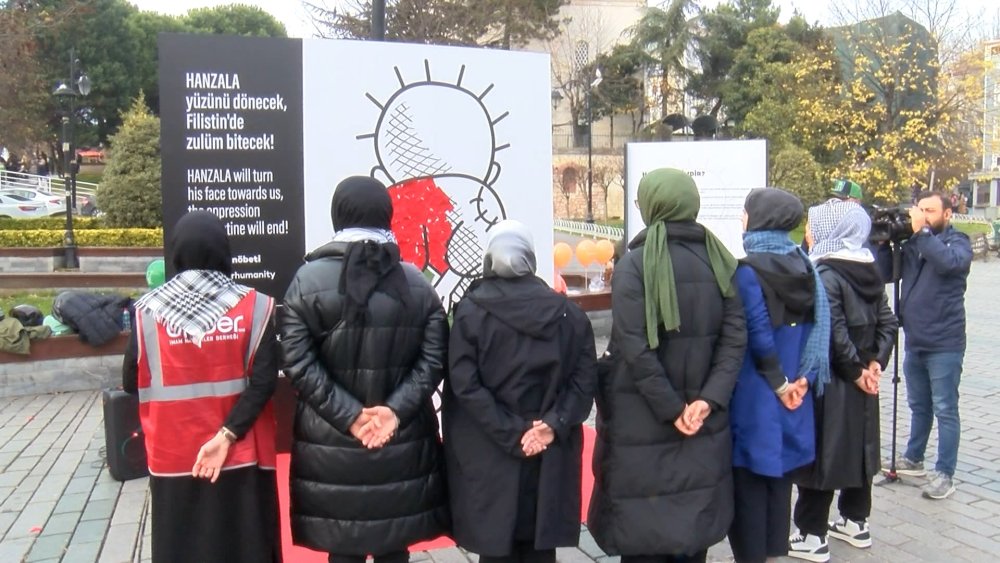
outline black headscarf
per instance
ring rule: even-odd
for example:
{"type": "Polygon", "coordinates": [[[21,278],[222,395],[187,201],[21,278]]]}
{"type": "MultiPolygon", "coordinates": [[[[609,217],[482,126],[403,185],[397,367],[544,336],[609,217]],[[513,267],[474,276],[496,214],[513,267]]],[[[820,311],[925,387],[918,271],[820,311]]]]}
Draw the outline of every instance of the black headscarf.
{"type": "Polygon", "coordinates": [[[364,176],[353,176],[345,179],[336,187],[331,204],[331,215],[334,229],[338,232],[347,228],[368,228],[390,230],[393,213],[392,201],[387,189],[383,184],[376,179],[364,176]]]}
{"type": "Polygon", "coordinates": [[[767,230],[792,231],[798,227],[804,217],[804,208],[799,198],[790,193],[780,189],[773,188],[753,189],[745,200],[745,209],[748,216],[747,231],[762,231],[767,230]]]}
{"type": "MultiPolygon", "coordinates": [[[[344,263],[339,282],[339,292],[346,296],[344,316],[347,321],[353,323],[363,322],[371,295],[378,289],[396,299],[406,307],[409,302],[409,285],[400,263],[400,253],[398,245],[393,242],[377,242],[373,240],[361,240],[348,243],[344,256],[344,263]]],[[[351,228],[390,231],[393,212],[391,198],[385,186],[373,178],[354,176],[343,180],[335,190],[331,205],[331,215],[336,233],[351,228]]]]}
{"type": "Polygon", "coordinates": [[[189,270],[209,270],[221,272],[229,277],[232,273],[232,256],[228,237],[223,222],[215,215],[207,211],[193,211],[182,216],[176,224],[172,238],[171,263],[177,273],[189,270]]]}
{"type": "MultiPolygon", "coordinates": [[[[814,314],[816,282],[808,260],[798,253],[749,252],[742,262],[753,267],[761,287],[773,326],[810,321],[814,314]]],[[[745,210],[747,214],[747,232],[768,231],[779,231],[786,233],[798,227],[804,217],[804,208],[798,197],[786,191],[776,188],[753,189],[745,200],[745,210]]]]}

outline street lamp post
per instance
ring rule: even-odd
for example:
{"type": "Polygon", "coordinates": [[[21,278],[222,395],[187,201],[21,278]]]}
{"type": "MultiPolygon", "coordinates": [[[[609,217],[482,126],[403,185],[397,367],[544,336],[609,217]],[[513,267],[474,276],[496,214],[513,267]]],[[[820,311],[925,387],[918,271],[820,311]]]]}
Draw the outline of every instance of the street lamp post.
{"type": "Polygon", "coordinates": [[[79,268],[79,264],[73,226],[73,216],[76,205],[76,151],[74,142],[75,130],[75,115],[76,109],[75,100],[78,95],[87,96],[91,88],[91,83],[87,75],[78,69],[78,61],[75,55],[75,49],[70,48],[70,70],[68,82],[60,83],[53,94],[58,97],[68,99],[68,113],[62,118],[63,132],[63,149],[65,165],[65,170],[69,172],[69,185],[66,191],[66,216],[64,241],[65,261],[65,267],[69,269],[79,268]]]}
{"type": "Polygon", "coordinates": [[[593,123],[593,117],[591,100],[592,96],[592,90],[600,84],[602,80],[600,69],[595,69],[595,79],[588,83],[586,94],[586,103],[588,127],[588,149],[587,206],[586,223],[594,223],[592,203],[593,173],[592,167],[593,145],[592,141],[593,123]]]}
{"type": "Polygon", "coordinates": [[[371,39],[377,41],[384,41],[385,37],[385,24],[386,4],[385,0],[374,0],[372,4],[372,12],[371,23],[372,27],[371,32],[371,39]]]}

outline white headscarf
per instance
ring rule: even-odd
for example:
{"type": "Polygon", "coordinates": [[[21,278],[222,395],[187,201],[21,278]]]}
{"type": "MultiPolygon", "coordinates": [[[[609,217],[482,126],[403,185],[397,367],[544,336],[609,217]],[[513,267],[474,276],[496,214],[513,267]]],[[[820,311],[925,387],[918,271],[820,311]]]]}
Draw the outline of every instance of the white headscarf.
{"type": "Polygon", "coordinates": [[[489,277],[514,278],[534,274],[536,270],[536,260],[533,243],[533,237],[525,225],[515,220],[505,220],[498,223],[490,230],[484,260],[484,276],[489,277]]]}
{"type": "Polygon", "coordinates": [[[808,225],[813,237],[813,246],[810,250],[809,257],[814,263],[826,258],[833,258],[866,263],[874,262],[874,256],[865,246],[870,234],[871,220],[866,211],[857,203],[833,199],[823,204],[810,208],[808,214],[808,225]]]}

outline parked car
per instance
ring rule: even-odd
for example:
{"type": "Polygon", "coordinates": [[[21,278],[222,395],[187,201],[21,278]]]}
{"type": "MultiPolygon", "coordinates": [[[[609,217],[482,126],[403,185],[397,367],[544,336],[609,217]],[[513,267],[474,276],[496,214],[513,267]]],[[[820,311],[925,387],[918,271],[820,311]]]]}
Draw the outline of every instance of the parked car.
{"type": "Polygon", "coordinates": [[[65,213],[66,207],[65,198],[59,195],[23,188],[8,188],[0,190],[0,194],[4,194],[15,195],[37,203],[41,203],[45,205],[47,211],[47,215],[57,215],[65,213]]]}
{"type": "Polygon", "coordinates": [[[35,218],[48,216],[46,204],[30,200],[14,194],[4,193],[0,193],[0,218],[35,218]]]}

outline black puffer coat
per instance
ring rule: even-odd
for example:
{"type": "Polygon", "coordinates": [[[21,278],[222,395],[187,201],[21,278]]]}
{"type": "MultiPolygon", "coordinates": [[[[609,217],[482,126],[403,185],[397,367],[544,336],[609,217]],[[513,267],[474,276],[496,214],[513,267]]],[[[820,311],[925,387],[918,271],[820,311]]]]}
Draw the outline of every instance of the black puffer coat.
{"type": "Polygon", "coordinates": [[[123,331],[123,312],[131,304],[131,298],[119,295],[101,295],[80,291],[67,291],[59,294],[53,302],[53,316],[76,331],[82,341],[93,346],[100,346],[117,337],[123,331]]]}
{"type": "Polygon", "coordinates": [[[366,328],[345,328],[340,319],[344,297],[337,291],[346,243],[332,242],[312,252],[297,273],[286,294],[280,322],[281,345],[284,355],[284,370],[298,392],[290,477],[292,533],[296,544],[341,555],[383,554],[448,532],[449,521],[441,444],[431,397],[442,378],[445,370],[448,324],[438,297],[423,275],[410,265],[403,264],[411,295],[409,307],[377,290],[369,301],[366,328]],[[367,450],[348,431],[364,406],[388,405],[398,416],[401,427],[383,449],[367,450]],[[359,340],[359,349],[349,349],[359,340]]]}
{"type": "Polygon", "coordinates": [[[864,393],[854,382],[871,361],[878,361],[884,370],[892,353],[898,322],[888,304],[884,285],[874,265],[840,260],[828,260],[819,264],[817,268],[828,295],[831,313],[831,382],[825,387],[823,396],[816,399],[814,414],[816,422],[816,461],[797,472],[795,480],[798,485],[821,490],[831,490],[860,487],[869,482],[880,470],[879,404],[877,396],[864,393]]]}
{"type": "Polygon", "coordinates": [[[703,227],[695,223],[668,223],[668,247],[672,258],[680,316],[680,329],[669,333],[661,328],[659,348],[651,350],[646,336],[642,253],[645,235],[640,234],[614,270],[612,293],[613,328],[610,347],[613,361],[609,374],[599,381],[597,439],[594,460],[595,487],[589,510],[588,525],[596,540],[608,555],[690,555],[724,539],[733,517],[732,450],[728,406],[743,360],[746,342],[744,310],[738,296],[723,298],[713,274],[705,248],[703,227]],[[673,425],[687,404],[699,399],[704,399],[714,408],[699,432],[690,438],[683,435],[673,425]]]}

